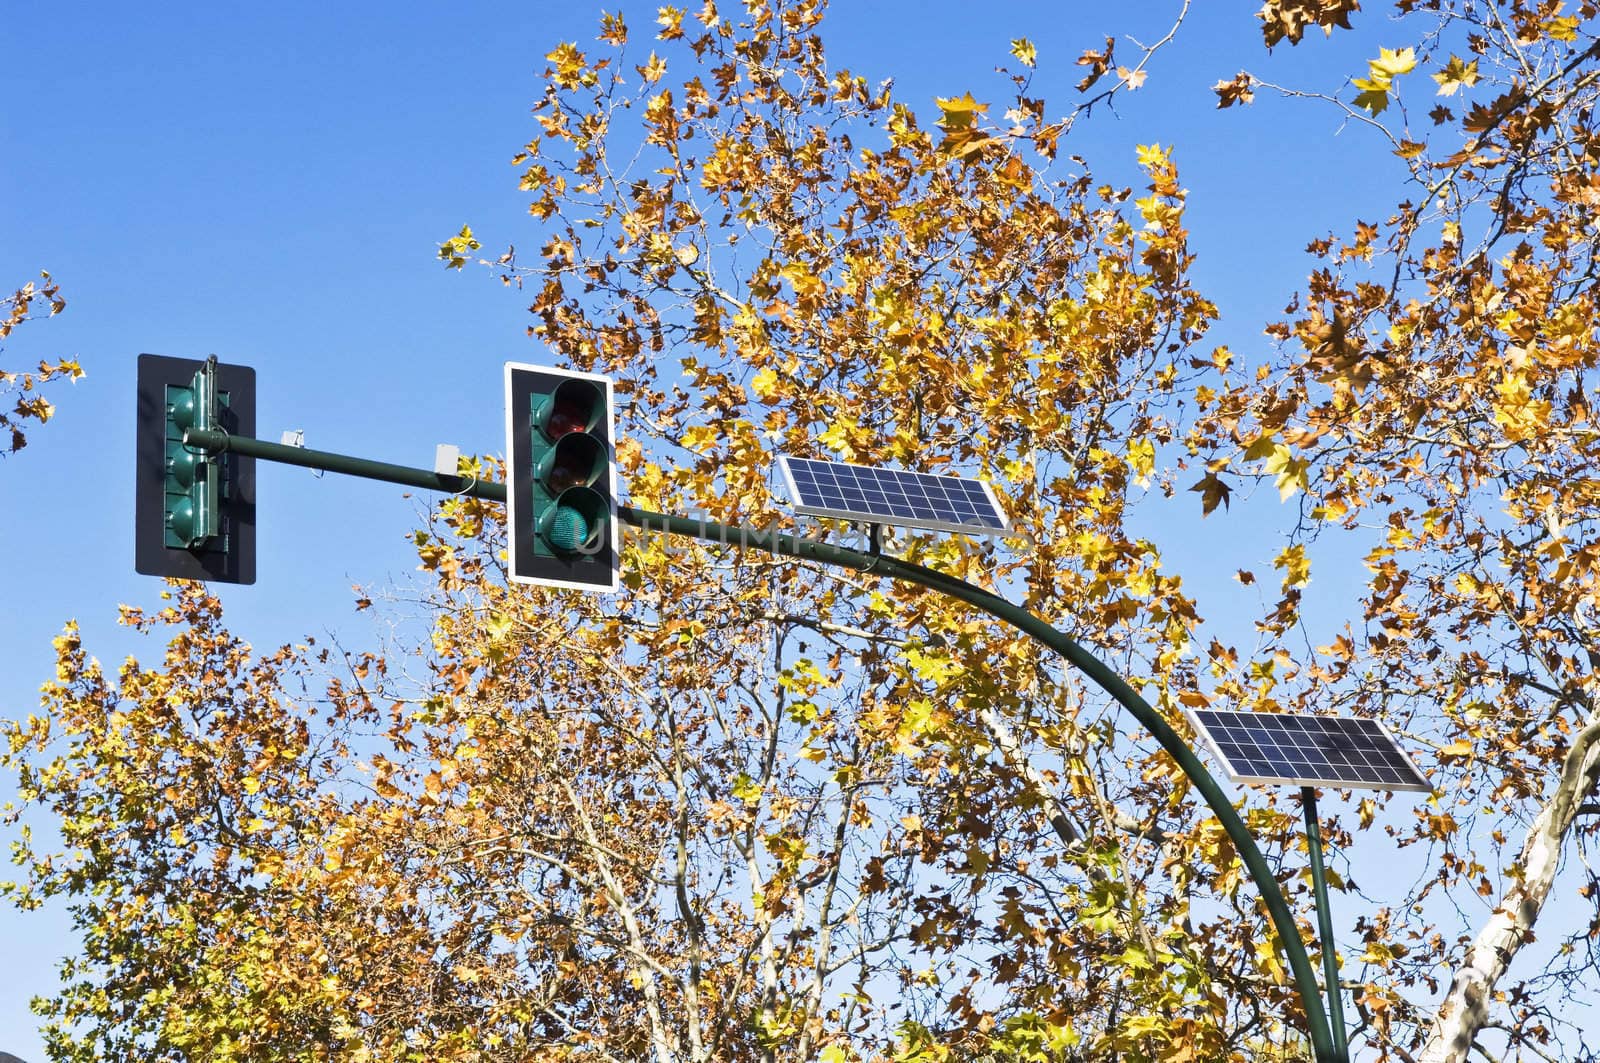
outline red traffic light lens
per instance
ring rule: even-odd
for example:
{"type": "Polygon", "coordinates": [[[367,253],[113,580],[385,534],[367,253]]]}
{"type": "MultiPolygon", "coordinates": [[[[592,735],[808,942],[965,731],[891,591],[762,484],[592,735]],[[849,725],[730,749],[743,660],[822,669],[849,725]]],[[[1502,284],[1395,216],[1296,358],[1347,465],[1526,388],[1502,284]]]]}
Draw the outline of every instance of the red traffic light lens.
{"type": "Polygon", "coordinates": [[[534,424],[548,441],[554,442],[568,435],[592,432],[600,425],[606,406],[603,392],[592,383],[585,380],[569,379],[563,381],[534,408],[534,424]]]}
{"type": "Polygon", "coordinates": [[[585,431],[589,423],[591,412],[587,404],[571,396],[557,396],[546,424],[546,431],[553,439],[575,432],[585,431]]]}

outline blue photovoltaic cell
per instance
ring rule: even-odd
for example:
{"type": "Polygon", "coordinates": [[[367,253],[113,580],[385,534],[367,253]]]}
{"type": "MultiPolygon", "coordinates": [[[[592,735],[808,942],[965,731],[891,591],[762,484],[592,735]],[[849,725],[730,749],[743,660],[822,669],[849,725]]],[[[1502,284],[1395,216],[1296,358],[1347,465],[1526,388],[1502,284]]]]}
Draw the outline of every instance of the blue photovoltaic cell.
{"type": "Polygon", "coordinates": [[[1277,713],[1256,713],[1219,710],[1193,710],[1190,717],[1235,780],[1251,782],[1278,782],[1346,788],[1431,791],[1432,787],[1379,723],[1373,719],[1277,713]]]}
{"type": "Polygon", "coordinates": [[[987,486],[978,480],[783,456],[777,459],[796,512],[809,515],[884,524],[986,534],[1004,533],[1008,526],[987,486]]]}

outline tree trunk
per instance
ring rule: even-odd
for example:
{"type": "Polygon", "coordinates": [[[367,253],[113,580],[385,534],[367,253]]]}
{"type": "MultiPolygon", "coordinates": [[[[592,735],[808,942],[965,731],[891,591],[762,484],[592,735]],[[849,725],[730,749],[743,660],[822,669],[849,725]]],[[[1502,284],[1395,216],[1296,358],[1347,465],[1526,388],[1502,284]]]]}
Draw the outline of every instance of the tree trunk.
{"type": "Polygon", "coordinates": [[[1563,844],[1583,797],[1595,787],[1600,768],[1600,714],[1591,714],[1566,757],[1556,790],[1529,829],[1517,865],[1509,870],[1515,879],[1466,954],[1439,1009],[1417,1063],[1461,1063],[1467,1059],[1477,1035],[1488,1020],[1490,1004],[1498,982],[1524,943],[1548,896],[1559,865],[1563,844]]]}

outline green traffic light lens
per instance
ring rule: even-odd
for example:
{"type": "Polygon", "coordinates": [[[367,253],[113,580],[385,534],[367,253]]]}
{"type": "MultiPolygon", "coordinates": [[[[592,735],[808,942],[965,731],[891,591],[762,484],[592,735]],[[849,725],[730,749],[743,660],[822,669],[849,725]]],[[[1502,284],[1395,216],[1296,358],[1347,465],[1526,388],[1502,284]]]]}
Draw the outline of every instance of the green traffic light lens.
{"type": "Polygon", "coordinates": [[[539,519],[538,526],[539,533],[546,543],[559,554],[595,554],[603,549],[606,541],[605,530],[609,525],[610,507],[605,497],[588,487],[574,487],[561,493],[539,519]]]}
{"type": "Polygon", "coordinates": [[[557,507],[551,517],[548,537],[552,545],[559,550],[574,552],[580,548],[588,537],[589,526],[583,515],[574,508],[566,507],[557,507]]]}
{"type": "Polygon", "coordinates": [[[192,502],[187,498],[181,498],[167,513],[167,522],[173,533],[187,545],[193,544],[195,529],[195,516],[192,502]]]}

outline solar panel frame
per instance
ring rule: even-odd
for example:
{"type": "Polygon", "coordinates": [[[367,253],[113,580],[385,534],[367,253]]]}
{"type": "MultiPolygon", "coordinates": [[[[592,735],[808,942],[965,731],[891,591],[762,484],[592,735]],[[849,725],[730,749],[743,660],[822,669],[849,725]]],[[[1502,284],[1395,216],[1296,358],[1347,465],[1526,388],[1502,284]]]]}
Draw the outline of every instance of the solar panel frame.
{"type": "Polygon", "coordinates": [[[1372,718],[1322,716],[1310,714],[1240,712],[1220,709],[1188,709],[1190,722],[1231,778],[1241,783],[1283,783],[1339,789],[1374,789],[1392,791],[1432,792],[1433,788],[1382,723],[1372,718]]]}
{"type": "Polygon", "coordinates": [[[833,519],[927,529],[965,534],[1002,535],[1010,531],[1010,524],[991,486],[984,480],[779,455],[776,464],[783,489],[796,514],[833,519]],[[820,479],[824,474],[829,478],[825,486],[820,479]],[[832,488],[831,498],[822,488],[832,488]]]}

